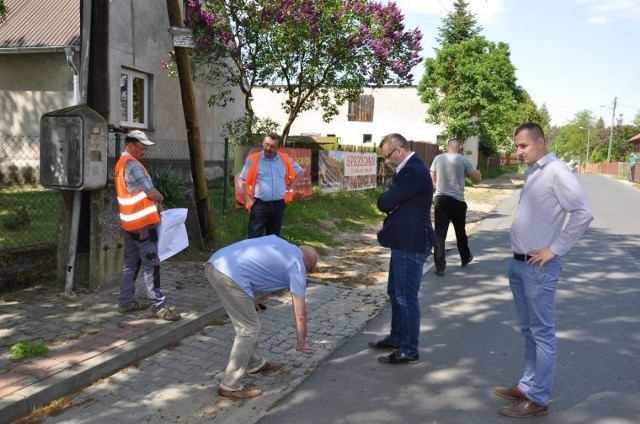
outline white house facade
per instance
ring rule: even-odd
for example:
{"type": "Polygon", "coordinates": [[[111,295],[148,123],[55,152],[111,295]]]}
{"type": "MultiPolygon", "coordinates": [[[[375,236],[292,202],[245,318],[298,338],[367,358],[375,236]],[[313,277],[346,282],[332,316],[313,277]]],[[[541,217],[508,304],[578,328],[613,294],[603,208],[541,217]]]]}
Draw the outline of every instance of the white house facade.
{"type": "MultiPolygon", "coordinates": [[[[322,121],[322,110],[313,110],[302,113],[295,119],[289,135],[318,135],[325,136],[332,135],[338,137],[341,145],[376,146],[386,134],[395,132],[399,133],[409,140],[424,142],[436,143],[443,130],[442,126],[425,123],[427,106],[420,101],[416,86],[400,87],[390,86],[378,88],[367,88],[362,94],[359,102],[351,102],[340,107],[338,115],[329,123],[322,121]]],[[[274,93],[267,88],[253,88],[253,109],[259,117],[273,119],[283,127],[287,120],[287,116],[282,107],[286,95],[274,93]]]]}

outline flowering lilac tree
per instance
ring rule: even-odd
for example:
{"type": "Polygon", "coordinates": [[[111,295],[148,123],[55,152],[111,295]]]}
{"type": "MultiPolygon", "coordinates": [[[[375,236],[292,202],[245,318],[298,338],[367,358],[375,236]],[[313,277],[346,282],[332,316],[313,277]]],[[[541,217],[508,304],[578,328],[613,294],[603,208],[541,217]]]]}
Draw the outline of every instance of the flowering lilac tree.
{"type": "Polygon", "coordinates": [[[338,114],[338,107],[349,100],[356,100],[365,86],[379,86],[388,84],[407,85],[412,83],[411,69],[422,60],[420,56],[421,32],[417,29],[406,31],[403,22],[404,18],[395,3],[384,4],[368,0],[202,0],[189,0],[186,25],[193,29],[196,45],[192,57],[199,71],[195,75],[216,87],[216,93],[210,97],[209,104],[223,105],[232,99],[232,88],[239,87],[244,96],[244,103],[248,114],[252,115],[251,99],[253,86],[268,87],[275,92],[286,93],[286,101],[281,105],[289,116],[282,135],[285,140],[296,117],[303,111],[321,108],[326,122],[338,114]]]}

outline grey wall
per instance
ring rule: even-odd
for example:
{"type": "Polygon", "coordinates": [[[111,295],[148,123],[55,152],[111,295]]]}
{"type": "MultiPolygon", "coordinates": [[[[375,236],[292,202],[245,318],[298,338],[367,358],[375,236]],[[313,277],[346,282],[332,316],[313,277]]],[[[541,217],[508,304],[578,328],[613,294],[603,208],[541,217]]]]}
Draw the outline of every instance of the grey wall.
{"type": "MultiPolygon", "coordinates": [[[[109,66],[104,72],[109,72],[111,89],[109,124],[119,128],[119,77],[123,67],[146,74],[150,77],[151,88],[150,128],[143,128],[153,140],[187,140],[178,78],[167,77],[167,71],[161,68],[161,63],[173,49],[165,0],[112,0],[110,5],[109,66]]],[[[44,113],[70,106],[73,101],[73,74],[66,62],[65,55],[62,51],[58,53],[24,54],[0,54],[0,134],[25,135],[38,135],[40,117],[44,113]]],[[[225,108],[210,108],[206,102],[214,88],[195,83],[195,90],[202,142],[222,142],[222,124],[227,121],[244,113],[241,100],[231,103],[225,108]]],[[[169,157],[161,148],[151,153],[150,157],[169,157]]],[[[185,142],[184,153],[188,156],[188,149],[185,142]]]]}
{"type": "MultiPolygon", "coordinates": [[[[186,140],[186,132],[178,78],[168,78],[166,70],[161,68],[161,63],[173,49],[171,36],[168,31],[169,25],[166,0],[112,0],[111,5],[110,42],[110,58],[111,82],[113,89],[111,101],[112,115],[110,121],[117,124],[119,103],[118,95],[120,70],[124,67],[151,75],[152,79],[152,108],[150,118],[149,136],[158,140],[186,140]]],[[[241,102],[235,102],[224,108],[212,108],[208,106],[207,101],[213,88],[196,83],[195,89],[201,136],[204,142],[222,142],[221,124],[244,113],[241,102]]],[[[149,156],[160,157],[161,149],[155,149],[149,156]]]]}
{"type": "Polygon", "coordinates": [[[39,134],[39,128],[40,116],[48,111],[60,109],[71,104],[73,97],[73,73],[67,64],[64,52],[57,53],[25,54],[0,54],[0,134],[23,135],[35,136],[39,134]]]}

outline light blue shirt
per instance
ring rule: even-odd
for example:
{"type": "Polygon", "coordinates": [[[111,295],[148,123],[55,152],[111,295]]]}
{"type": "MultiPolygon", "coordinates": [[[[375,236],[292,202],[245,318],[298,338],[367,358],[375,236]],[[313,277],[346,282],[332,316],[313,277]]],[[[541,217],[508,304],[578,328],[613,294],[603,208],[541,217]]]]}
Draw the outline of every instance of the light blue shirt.
{"type": "MultiPolygon", "coordinates": [[[[286,168],[284,163],[277,154],[273,159],[266,158],[264,151],[260,151],[258,169],[254,193],[254,197],[266,201],[280,200],[284,198],[287,188],[285,182],[286,168]]],[[[240,174],[240,179],[245,180],[252,163],[251,159],[248,158],[240,174]]],[[[295,174],[297,175],[303,170],[297,162],[291,158],[295,174]]]]}
{"type": "Polygon", "coordinates": [[[304,296],[306,292],[306,269],[304,265],[302,252],[298,246],[289,243],[274,235],[243,240],[225,247],[214,253],[208,261],[219,271],[235,281],[251,298],[255,300],[255,293],[267,293],[284,289],[288,289],[295,295],[304,296]]]}
{"type": "Polygon", "coordinates": [[[633,154],[630,159],[630,166],[636,166],[637,162],[637,155],[635,154],[633,154]]]}
{"type": "Polygon", "coordinates": [[[556,158],[553,153],[548,153],[536,163],[527,167],[525,174],[525,182],[520,194],[519,204],[510,231],[512,250],[517,253],[526,254],[535,249],[550,248],[552,252],[559,256],[566,254],[586,230],[593,219],[593,213],[580,185],[572,171],[561,161],[556,158]],[[568,221],[565,218],[570,214],[568,221]]]}

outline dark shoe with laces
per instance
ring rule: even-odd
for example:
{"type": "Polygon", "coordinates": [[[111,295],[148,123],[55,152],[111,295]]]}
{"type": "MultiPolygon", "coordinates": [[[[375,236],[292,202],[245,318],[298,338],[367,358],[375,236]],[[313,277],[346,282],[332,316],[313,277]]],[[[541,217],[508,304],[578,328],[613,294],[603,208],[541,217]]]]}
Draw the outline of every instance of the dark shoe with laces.
{"type": "Polygon", "coordinates": [[[133,301],[125,305],[119,305],[117,309],[119,313],[126,313],[146,309],[146,306],[144,306],[137,301],[133,301]]]}
{"type": "Polygon", "coordinates": [[[384,339],[379,341],[373,342],[369,342],[368,344],[369,348],[380,350],[395,350],[399,347],[389,343],[386,338],[384,339]]]}
{"type": "Polygon", "coordinates": [[[548,414],[548,406],[539,405],[526,398],[524,398],[514,404],[500,408],[499,408],[498,412],[503,415],[510,417],[519,418],[524,418],[538,416],[544,416],[548,414]]]}
{"type": "Polygon", "coordinates": [[[389,355],[384,356],[380,356],[378,359],[379,362],[385,364],[415,364],[419,362],[419,355],[408,356],[408,355],[401,353],[397,350],[389,355]]]}

